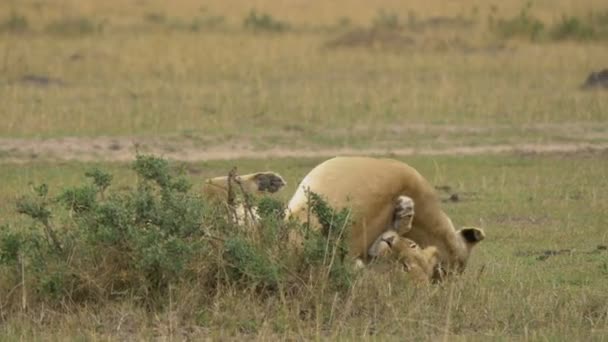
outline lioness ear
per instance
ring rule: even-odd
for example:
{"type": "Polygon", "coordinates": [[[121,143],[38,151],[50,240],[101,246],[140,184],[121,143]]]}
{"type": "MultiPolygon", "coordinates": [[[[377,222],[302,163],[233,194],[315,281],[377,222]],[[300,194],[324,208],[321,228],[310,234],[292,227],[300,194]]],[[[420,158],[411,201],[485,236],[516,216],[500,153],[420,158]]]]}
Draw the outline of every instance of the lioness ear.
{"type": "Polygon", "coordinates": [[[458,231],[458,232],[463,238],[467,243],[473,244],[477,243],[481,241],[485,238],[485,234],[483,230],[478,228],[472,227],[466,227],[458,231]]]}

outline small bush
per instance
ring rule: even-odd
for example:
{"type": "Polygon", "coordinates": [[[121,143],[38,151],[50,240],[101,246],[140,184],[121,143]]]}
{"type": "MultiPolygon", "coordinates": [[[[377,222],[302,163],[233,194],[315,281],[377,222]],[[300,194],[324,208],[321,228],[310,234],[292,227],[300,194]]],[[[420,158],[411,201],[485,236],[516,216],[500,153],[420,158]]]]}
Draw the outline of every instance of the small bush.
{"type": "Polygon", "coordinates": [[[418,19],[414,11],[409,11],[406,26],[409,30],[419,31],[431,29],[447,29],[451,30],[462,29],[470,29],[475,23],[474,19],[467,18],[461,15],[455,16],[436,16],[423,19],[418,19]]]}
{"type": "Polygon", "coordinates": [[[152,12],[144,15],[143,19],[148,23],[156,25],[162,25],[162,27],[172,30],[187,31],[197,32],[206,29],[212,29],[220,27],[225,21],[224,17],[220,16],[207,15],[203,16],[198,16],[188,20],[177,18],[167,18],[164,14],[152,12]]]}
{"type": "Polygon", "coordinates": [[[5,225],[0,227],[0,263],[5,264],[16,264],[18,260],[20,250],[23,248],[23,239],[22,234],[18,232],[14,232],[10,230],[9,226],[5,225]]]}
{"type": "Polygon", "coordinates": [[[244,27],[251,30],[256,31],[276,32],[280,32],[285,31],[289,29],[289,24],[285,22],[274,19],[270,14],[264,13],[259,13],[255,10],[251,10],[244,20],[244,27]]]}
{"type": "Polygon", "coordinates": [[[337,22],[335,26],[338,28],[348,28],[352,26],[352,22],[351,18],[345,16],[341,16],[343,17],[338,18],[337,22]]]}
{"type": "Polygon", "coordinates": [[[282,202],[270,197],[264,197],[260,199],[257,205],[258,213],[262,221],[270,220],[272,221],[279,220],[283,220],[285,215],[285,206],[282,202]]]}
{"type": "Polygon", "coordinates": [[[154,12],[149,12],[151,13],[146,13],[143,17],[144,21],[154,24],[161,24],[166,23],[167,19],[165,15],[166,14],[154,12]]]}
{"type": "Polygon", "coordinates": [[[205,17],[197,17],[189,21],[174,20],[169,23],[168,27],[172,29],[179,30],[196,32],[200,31],[204,29],[212,29],[220,27],[224,21],[224,17],[220,16],[209,16],[205,17]]]}
{"type": "Polygon", "coordinates": [[[399,17],[395,12],[383,10],[379,10],[377,14],[372,23],[372,28],[380,30],[395,30],[401,28],[399,17]]]}
{"type": "Polygon", "coordinates": [[[317,266],[321,265],[323,269],[327,269],[327,276],[333,280],[333,284],[344,289],[350,288],[352,278],[352,274],[346,259],[348,251],[347,244],[347,228],[350,224],[350,210],[344,208],[339,211],[336,211],[328,205],[326,201],[318,194],[311,192],[309,194],[309,204],[312,212],[317,218],[321,227],[321,231],[308,231],[308,236],[305,242],[305,250],[304,257],[305,261],[308,265],[317,266]]]}
{"type": "Polygon", "coordinates": [[[259,246],[241,237],[234,237],[227,240],[225,246],[225,256],[228,263],[227,271],[232,281],[243,282],[244,287],[258,287],[264,289],[277,289],[282,277],[281,271],[278,264],[271,259],[266,251],[258,249],[259,246]]]}
{"type": "MultiPolygon", "coordinates": [[[[2,289],[14,288],[26,276],[29,306],[41,303],[55,305],[130,298],[147,305],[164,306],[167,301],[166,294],[172,285],[183,288],[196,288],[202,293],[212,294],[222,288],[254,289],[260,295],[272,295],[281,288],[296,291],[320,286],[324,289],[346,290],[350,284],[351,274],[345,259],[346,252],[345,235],[349,214],[347,210],[335,211],[318,195],[310,193],[310,205],[323,229],[307,232],[305,224],[284,221],[284,204],[272,198],[257,199],[260,229],[235,226],[225,211],[193,192],[191,184],[164,159],[139,155],[132,166],[139,181],[131,188],[112,192],[112,175],[96,168],[85,173],[88,180],[83,184],[65,189],[50,197],[48,185],[35,186],[32,193],[17,200],[17,211],[31,218],[33,224],[27,229],[15,229],[5,226],[0,227],[0,274],[10,275],[0,283],[2,289]],[[292,232],[305,237],[303,250],[289,247],[288,237],[292,232]]],[[[3,297],[16,307],[18,300],[8,295],[3,297]]]]}
{"type": "MultiPolygon", "coordinates": [[[[204,202],[195,194],[188,193],[189,185],[182,177],[171,175],[167,161],[152,157],[138,156],[133,168],[140,178],[137,187],[129,192],[112,194],[106,198],[104,194],[112,179],[111,175],[99,170],[91,170],[85,174],[92,179],[92,183],[66,189],[52,200],[47,200],[48,186],[36,187],[34,196],[26,196],[18,201],[17,210],[38,222],[44,229],[43,236],[35,229],[19,243],[12,242],[12,246],[30,244],[34,248],[21,251],[29,263],[36,265],[34,274],[37,280],[32,281],[38,293],[73,298],[72,287],[79,288],[84,299],[96,296],[106,297],[113,291],[126,291],[140,297],[155,300],[154,293],[160,293],[176,278],[182,277],[193,253],[198,253],[203,246],[197,238],[202,236],[201,222],[206,208],[204,202]],[[52,221],[51,207],[57,203],[67,210],[71,218],[64,226],[56,227],[52,221]],[[69,284],[59,280],[70,279],[69,284]]],[[[5,235],[3,240],[14,241],[15,236],[5,235]]]]}
{"type": "Polygon", "coordinates": [[[589,16],[591,19],[596,25],[606,29],[608,28],[608,10],[598,12],[590,13],[589,16]]]}
{"type": "Polygon", "coordinates": [[[526,38],[532,40],[546,39],[554,41],[569,40],[577,40],[581,41],[603,39],[608,38],[608,11],[590,13],[584,17],[579,17],[568,15],[564,15],[557,21],[550,26],[546,28],[544,23],[530,14],[531,3],[528,3],[518,16],[508,19],[501,19],[495,20],[493,14],[489,18],[489,27],[501,38],[507,39],[517,37],[526,38]]]}
{"type": "Polygon", "coordinates": [[[568,39],[579,40],[588,40],[593,38],[597,35],[594,27],[592,23],[590,24],[585,22],[579,18],[571,16],[563,16],[559,22],[552,28],[551,33],[551,37],[556,40],[564,40],[568,39]]]}
{"type": "Polygon", "coordinates": [[[520,13],[520,14],[515,17],[507,19],[498,19],[497,21],[491,20],[490,25],[493,30],[502,38],[508,39],[511,38],[519,37],[536,40],[540,37],[544,29],[544,24],[538,19],[533,16],[529,13],[531,6],[530,2],[520,13]]]}
{"type": "Polygon", "coordinates": [[[29,26],[28,22],[26,17],[15,12],[11,12],[8,18],[0,22],[0,32],[22,33],[28,30],[29,26]]]}

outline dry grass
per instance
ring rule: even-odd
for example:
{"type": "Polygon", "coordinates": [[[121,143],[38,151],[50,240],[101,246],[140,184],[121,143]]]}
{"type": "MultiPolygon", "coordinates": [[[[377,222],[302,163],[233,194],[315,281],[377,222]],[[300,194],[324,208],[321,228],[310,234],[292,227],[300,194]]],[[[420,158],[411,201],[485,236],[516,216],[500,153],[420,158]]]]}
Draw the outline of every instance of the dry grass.
{"type": "MultiPolygon", "coordinates": [[[[578,88],[590,71],[605,67],[608,51],[604,43],[574,42],[533,44],[522,41],[498,41],[484,23],[491,6],[473,1],[453,3],[427,2],[409,5],[393,1],[345,3],[339,2],[211,2],[202,9],[197,1],[168,6],[160,2],[131,3],[125,7],[107,3],[64,1],[3,3],[28,17],[30,32],[16,35],[6,34],[0,42],[8,82],[0,86],[0,95],[5,101],[0,136],[16,137],[98,136],[190,136],[205,138],[205,145],[236,141],[260,146],[294,143],[327,146],[425,146],[417,138],[425,136],[438,124],[505,129],[491,138],[504,141],[556,141],[560,139],[550,128],[533,135],[516,133],[522,126],[544,124],[580,127],[603,122],[608,106],[608,98],[601,92],[582,92],[578,88]],[[353,27],[369,27],[382,9],[398,15],[399,19],[406,22],[410,10],[422,21],[432,16],[478,18],[474,26],[461,28],[432,28],[420,32],[406,30],[400,33],[415,43],[397,48],[382,41],[357,48],[329,48],[325,45],[353,27]],[[281,33],[252,33],[241,26],[251,7],[291,24],[293,30],[281,33]],[[78,35],[54,35],[44,31],[49,23],[64,18],[87,18],[94,25],[103,23],[103,32],[78,35]],[[176,28],[175,19],[184,24],[200,16],[225,18],[219,27],[202,27],[198,31],[176,28]],[[59,81],[43,85],[21,80],[27,75],[41,75],[59,81]],[[429,127],[414,139],[404,139],[408,126],[429,127]],[[340,17],[352,18],[346,27],[337,25],[340,17]],[[152,14],[165,18],[158,23],[145,19],[152,14]]],[[[541,18],[559,18],[563,12],[574,13],[605,9],[597,2],[564,3],[535,2],[532,12],[541,18]]],[[[498,6],[496,17],[513,15],[526,4],[515,1],[498,6]]],[[[488,137],[485,133],[457,132],[455,142],[488,137]]],[[[582,140],[594,130],[583,128],[582,140]]]]}
{"type": "MultiPolygon", "coordinates": [[[[260,150],[272,146],[304,147],[390,148],[492,144],[576,142],[608,142],[608,95],[601,91],[584,92],[579,87],[590,71],[608,67],[608,46],[600,41],[535,42],[499,39],[488,30],[487,17],[492,12],[498,19],[515,16],[527,1],[489,2],[480,0],[407,2],[392,0],[370,1],[209,1],[203,6],[198,1],[45,1],[17,0],[0,2],[0,22],[13,12],[27,19],[27,28],[21,33],[0,32],[0,98],[0,138],[134,136],[187,139],[203,148],[244,143],[260,150]],[[357,46],[327,47],[329,43],[356,29],[367,33],[382,10],[406,22],[412,12],[420,21],[435,17],[472,19],[475,24],[461,27],[434,27],[418,31],[403,27],[396,35],[354,37],[357,46]],[[254,32],[243,28],[243,20],[253,8],[291,26],[283,32],[254,32]]],[[[451,157],[414,157],[407,160],[437,185],[450,185],[462,200],[445,206],[456,224],[484,226],[489,238],[476,251],[464,276],[441,285],[418,289],[403,285],[404,275],[369,271],[362,275],[349,293],[336,296],[332,293],[262,298],[250,292],[228,288],[213,298],[192,289],[175,288],[167,295],[173,304],[163,311],[147,311],[131,301],[94,306],[41,307],[10,315],[0,309],[0,340],[95,340],[270,339],[491,340],[605,340],[608,333],[607,254],[596,247],[608,244],[606,229],[608,160],[605,152],[558,155],[515,155],[451,157]]],[[[1,164],[0,217],[17,229],[30,226],[28,221],[14,215],[14,200],[33,183],[46,181],[59,187],[75,184],[89,163],[32,163],[23,165],[1,164]]],[[[272,159],[198,163],[187,166],[196,179],[225,173],[236,163],[242,173],[270,169],[283,173],[289,183],[285,198],[318,159],[272,159]]],[[[608,9],[603,1],[535,0],[531,13],[549,24],[565,14],[582,16],[608,9]]],[[[116,174],[117,186],[133,183],[123,164],[105,164],[116,174]]],[[[7,294],[0,292],[1,308],[7,294]]]]}

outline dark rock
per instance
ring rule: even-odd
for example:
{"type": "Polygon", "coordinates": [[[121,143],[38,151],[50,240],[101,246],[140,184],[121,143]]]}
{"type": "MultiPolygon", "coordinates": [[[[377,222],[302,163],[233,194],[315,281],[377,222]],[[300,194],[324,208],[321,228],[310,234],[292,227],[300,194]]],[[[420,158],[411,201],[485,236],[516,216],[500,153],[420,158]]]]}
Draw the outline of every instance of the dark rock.
{"type": "Polygon", "coordinates": [[[603,88],[608,89],[608,69],[604,69],[597,72],[591,72],[582,86],[583,89],[592,89],[603,88]]]}

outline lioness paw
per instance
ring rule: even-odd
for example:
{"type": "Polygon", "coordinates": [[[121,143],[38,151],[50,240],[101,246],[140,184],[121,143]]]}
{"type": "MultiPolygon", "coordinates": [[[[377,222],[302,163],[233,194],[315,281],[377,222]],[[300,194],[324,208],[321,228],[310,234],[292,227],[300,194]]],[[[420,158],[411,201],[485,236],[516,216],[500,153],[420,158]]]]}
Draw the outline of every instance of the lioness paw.
{"type": "Polygon", "coordinates": [[[373,258],[386,256],[391,254],[393,245],[396,240],[399,239],[397,232],[389,230],[376,239],[376,240],[368,250],[368,255],[373,258]]]}
{"type": "Polygon", "coordinates": [[[393,219],[393,230],[397,231],[401,236],[411,230],[414,214],[414,201],[410,197],[402,195],[398,197],[395,201],[395,209],[393,219]]]}
{"type": "Polygon", "coordinates": [[[257,186],[257,190],[261,192],[265,192],[274,193],[278,191],[286,185],[286,181],[278,174],[273,172],[261,172],[253,175],[253,179],[257,186]]]}

